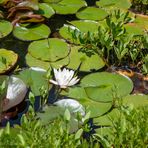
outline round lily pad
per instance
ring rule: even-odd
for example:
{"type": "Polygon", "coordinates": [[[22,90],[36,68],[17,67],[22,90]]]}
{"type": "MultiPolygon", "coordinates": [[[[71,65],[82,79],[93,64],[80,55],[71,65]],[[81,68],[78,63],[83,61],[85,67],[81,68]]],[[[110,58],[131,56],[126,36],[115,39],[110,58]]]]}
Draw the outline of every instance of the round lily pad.
{"type": "Polygon", "coordinates": [[[50,18],[51,16],[55,14],[55,12],[52,7],[45,3],[39,3],[39,10],[37,12],[43,16],[47,17],[45,18],[50,18]]]}
{"type": "Polygon", "coordinates": [[[29,65],[31,67],[39,67],[44,69],[47,70],[51,67],[56,68],[57,69],[62,67],[68,64],[69,62],[69,58],[67,57],[58,61],[52,62],[48,62],[37,59],[33,57],[28,53],[26,56],[26,61],[27,65],[29,65]]]}
{"type": "Polygon", "coordinates": [[[131,4],[130,0],[99,0],[101,1],[97,1],[96,4],[97,6],[102,7],[115,7],[121,9],[126,9],[130,8],[132,4],[131,4]]]}
{"type": "Polygon", "coordinates": [[[79,68],[81,72],[82,71],[86,71],[97,70],[101,68],[105,65],[103,61],[99,56],[100,55],[98,55],[94,53],[90,53],[92,52],[87,53],[87,55],[82,51],[81,50],[81,46],[75,46],[71,48],[71,51],[69,57],[70,57],[70,61],[67,67],[72,69],[76,69],[75,70],[79,68]]]}
{"type": "Polygon", "coordinates": [[[85,112],[90,111],[91,113],[90,118],[96,117],[100,116],[104,114],[110,110],[112,106],[112,102],[107,102],[109,103],[104,102],[104,103],[99,101],[99,99],[94,101],[95,100],[90,99],[86,93],[83,87],[72,87],[74,88],[70,88],[68,89],[70,90],[66,91],[63,90],[61,94],[70,98],[76,99],[78,101],[85,107],[87,111],[85,112]]]}
{"type": "Polygon", "coordinates": [[[142,15],[138,14],[137,13],[136,18],[134,22],[145,29],[148,30],[148,16],[146,15],[142,15]]]}
{"type": "Polygon", "coordinates": [[[107,18],[108,14],[104,9],[93,7],[88,7],[83,10],[76,13],[77,18],[87,20],[103,20],[106,16],[107,18]]]}
{"type": "Polygon", "coordinates": [[[13,28],[12,24],[9,22],[4,20],[0,20],[0,38],[2,38],[6,36],[10,33],[11,33],[11,32],[13,28]]]}
{"type": "Polygon", "coordinates": [[[102,102],[107,102],[112,101],[113,97],[115,99],[119,97],[119,98],[127,95],[131,92],[133,88],[133,84],[131,80],[128,78],[118,74],[116,74],[105,72],[99,72],[101,73],[96,73],[90,74],[84,77],[81,81],[80,85],[85,89],[87,96],[93,100],[98,101],[98,100],[102,102]]]}
{"type": "Polygon", "coordinates": [[[4,49],[0,49],[0,74],[6,73],[7,72],[13,68],[16,64],[18,59],[18,55],[12,51],[4,49]]]}
{"type": "Polygon", "coordinates": [[[38,24],[36,25],[29,25],[25,27],[23,26],[16,26],[13,31],[13,35],[17,38],[24,41],[30,41],[37,40],[41,39],[48,38],[48,37],[51,32],[49,27],[43,24],[38,24]]]}
{"type": "Polygon", "coordinates": [[[68,22],[72,25],[64,24],[64,26],[60,28],[59,32],[62,37],[71,42],[77,44],[79,44],[79,41],[78,40],[74,40],[72,36],[74,36],[71,34],[75,34],[79,35],[79,32],[87,33],[88,31],[92,33],[93,33],[97,32],[99,25],[99,23],[95,21],[89,20],[80,20],[78,21],[74,21],[68,22]]]}
{"type": "Polygon", "coordinates": [[[147,106],[148,106],[148,95],[137,94],[135,95],[129,95],[124,98],[123,99],[123,103],[129,105],[134,105],[134,107],[147,106]]]}
{"type": "Polygon", "coordinates": [[[126,29],[126,30],[129,34],[138,35],[143,35],[144,33],[144,29],[140,26],[136,25],[138,24],[133,23],[129,23],[125,25],[124,25],[126,29]]]}
{"type": "Polygon", "coordinates": [[[67,43],[65,41],[55,38],[48,38],[50,39],[41,40],[32,42],[29,46],[28,51],[30,54],[32,56],[43,61],[49,61],[51,62],[59,60],[66,57],[67,56],[69,52],[69,48],[67,43]]]}
{"type": "Polygon", "coordinates": [[[55,10],[57,14],[73,14],[77,12],[80,8],[87,6],[86,2],[83,0],[69,0],[71,1],[67,0],[63,0],[57,3],[51,3],[50,6],[52,6],[55,10]]]}

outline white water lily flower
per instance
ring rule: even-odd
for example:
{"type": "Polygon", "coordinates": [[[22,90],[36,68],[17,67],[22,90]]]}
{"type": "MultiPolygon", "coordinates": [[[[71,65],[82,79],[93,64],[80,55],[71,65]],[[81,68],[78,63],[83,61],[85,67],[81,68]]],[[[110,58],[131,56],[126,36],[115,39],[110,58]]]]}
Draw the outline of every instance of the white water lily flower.
{"type": "Polygon", "coordinates": [[[2,110],[5,111],[6,111],[11,108],[15,106],[21,102],[22,102],[24,98],[26,95],[28,89],[27,88],[27,87],[24,82],[20,79],[12,76],[13,77],[10,77],[8,84],[6,99],[8,101],[4,103],[2,107],[2,110]]]}
{"type": "Polygon", "coordinates": [[[56,105],[62,108],[66,108],[65,109],[67,108],[71,113],[75,113],[79,112],[83,117],[85,114],[85,110],[83,106],[77,101],[72,99],[64,99],[60,100],[54,103],[54,105],[56,105]]]}
{"type": "Polygon", "coordinates": [[[76,84],[79,80],[76,75],[76,77],[74,77],[74,71],[73,70],[69,70],[65,68],[63,70],[59,69],[60,70],[54,69],[54,72],[55,80],[50,80],[51,83],[57,85],[61,87],[59,88],[67,88],[68,86],[72,86],[76,84]]]}

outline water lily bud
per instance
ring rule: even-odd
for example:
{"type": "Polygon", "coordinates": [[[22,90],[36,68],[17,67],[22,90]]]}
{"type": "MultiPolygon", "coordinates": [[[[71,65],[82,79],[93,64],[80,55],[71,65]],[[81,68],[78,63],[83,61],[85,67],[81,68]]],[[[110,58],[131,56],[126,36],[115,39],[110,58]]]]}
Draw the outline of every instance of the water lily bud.
{"type": "Polygon", "coordinates": [[[15,106],[21,102],[22,102],[24,98],[26,95],[28,89],[27,88],[27,87],[24,82],[20,79],[12,76],[13,77],[10,77],[8,84],[7,93],[6,97],[7,101],[2,107],[2,110],[5,111],[6,111],[11,108],[15,106]]]}
{"type": "Polygon", "coordinates": [[[83,117],[85,114],[85,110],[83,106],[77,101],[72,99],[64,99],[60,100],[54,103],[56,105],[62,108],[68,109],[71,113],[80,113],[83,117]]]}

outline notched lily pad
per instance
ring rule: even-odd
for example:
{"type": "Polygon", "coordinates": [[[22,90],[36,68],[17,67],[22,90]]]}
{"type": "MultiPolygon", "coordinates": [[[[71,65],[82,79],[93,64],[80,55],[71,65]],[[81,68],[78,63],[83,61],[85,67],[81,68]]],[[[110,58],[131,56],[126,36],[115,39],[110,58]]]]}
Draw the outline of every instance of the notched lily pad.
{"type": "Polygon", "coordinates": [[[51,67],[56,68],[57,69],[67,65],[69,62],[69,57],[67,57],[63,59],[53,62],[48,62],[37,59],[33,57],[28,53],[25,58],[26,60],[27,65],[31,67],[39,67],[44,69],[47,70],[51,67]]]}
{"type": "Polygon", "coordinates": [[[104,9],[93,7],[88,7],[83,10],[76,13],[77,18],[87,20],[103,20],[106,16],[107,18],[108,14],[104,9]]]}
{"type": "Polygon", "coordinates": [[[49,18],[55,14],[55,12],[52,7],[45,3],[39,3],[39,10],[36,12],[47,18],[49,18]]]}
{"type": "Polygon", "coordinates": [[[63,0],[61,1],[57,2],[59,3],[51,3],[50,6],[54,8],[57,14],[73,14],[77,12],[80,8],[87,6],[86,2],[83,0],[69,0],[71,1],[67,0],[63,0]]]}
{"type": "Polygon", "coordinates": [[[51,32],[49,27],[43,24],[39,24],[35,25],[29,25],[25,27],[23,26],[16,26],[13,31],[13,35],[17,38],[24,41],[30,41],[37,40],[41,39],[48,38],[48,36],[49,36],[51,32]]]}
{"type": "Polygon", "coordinates": [[[2,38],[6,36],[11,33],[11,32],[13,28],[12,24],[9,22],[4,20],[0,20],[0,38],[2,38]]]}
{"type": "Polygon", "coordinates": [[[67,56],[69,52],[69,48],[68,44],[64,41],[57,38],[51,38],[47,39],[38,41],[35,41],[30,44],[28,48],[28,52],[29,52],[31,56],[43,61],[54,62],[61,59],[66,57],[67,56]]]}
{"type": "Polygon", "coordinates": [[[75,70],[79,68],[81,72],[82,71],[86,71],[97,70],[101,68],[105,65],[103,61],[99,56],[99,55],[92,53],[91,53],[88,55],[85,54],[87,53],[83,53],[80,49],[82,47],[78,46],[75,46],[71,48],[71,51],[69,56],[70,58],[70,62],[67,67],[72,69],[76,69],[75,70]]]}
{"type": "Polygon", "coordinates": [[[137,94],[135,95],[129,95],[123,98],[123,103],[129,105],[134,105],[134,107],[147,106],[148,106],[148,95],[137,94]]]}
{"type": "Polygon", "coordinates": [[[2,74],[7,72],[11,70],[16,64],[18,59],[18,55],[12,51],[4,49],[0,49],[0,74],[2,74]]]}
{"type": "Polygon", "coordinates": [[[107,102],[112,101],[113,98],[119,98],[127,95],[131,92],[133,88],[133,84],[131,80],[123,76],[118,74],[114,74],[106,72],[102,72],[98,73],[90,74],[84,77],[81,81],[80,85],[85,89],[87,96],[93,100],[98,101],[98,100],[102,102],[107,102]]]}

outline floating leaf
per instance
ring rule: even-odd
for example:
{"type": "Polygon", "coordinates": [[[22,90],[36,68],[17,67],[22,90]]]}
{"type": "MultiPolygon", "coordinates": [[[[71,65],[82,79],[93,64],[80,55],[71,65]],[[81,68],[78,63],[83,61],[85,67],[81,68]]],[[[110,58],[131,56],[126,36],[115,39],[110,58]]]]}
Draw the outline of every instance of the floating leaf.
{"type": "Polygon", "coordinates": [[[15,76],[19,78],[24,81],[24,82],[27,86],[31,88],[32,93],[36,96],[39,96],[40,94],[40,93],[39,89],[44,86],[45,88],[45,89],[49,90],[49,82],[47,80],[46,75],[46,71],[39,71],[30,69],[26,69],[22,71],[21,71],[16,75],[15,76]]]}
{"type": "Polygon", "coordinates": [[[69,52],[69,48],[67,43],[62,40],[55,38],[50,38],[48,39],[37,41],[32,42],[29,46],[28,50],[31,55],[36,58],[44,61],[56,61],[63,58],[67,56],[69,52]]]}
{"type": "Polygon", "coordinates": [[[86,93],[90,99],[97,101],[105,102],[112,101],[113,98],[122,97],[128,95],[132,90],[133,89],[133,85],[132,81],[128,78],[118,74],[114,74],[106,72],[102,72],[98,73],[90,74],[84,77],[81,81],[80,85],[85,88],[86,93]]]}
{"type": "Polygon", "coordinates": [[[90,20],[103,20],[106,16],[107,18],[108,14],[104,9],[93,7],[88,7],[83,10],[76,13],[77,18],[81,19],[90,20]]]}
{"type": "Polygon", "coordinates": [[[27,65],[29,65],[31,67],[39,67],[44,69],[47,70],[51,67],[52,67],[57,69],[62,67],[68,64],[69,62],[69,57],[67,57],[63,59],[53,62],[47,62],[37,59],[33,57],[28,53],[26,56],[26,61],[27,65]]]}
{"type": "Polygon", "coordinates": [[[99,56],[100,55],[94,54],[91,55],[90,53],[90,56],[87,55],[81,51],[78,50],[82,47],[78,46],[75,46],[71,48],[71,52],[69,56],[70,58],[70,62],[67,67],[72,69],[76,69],[75,70],[79,68],[80,66],[80,71],[86,71],[97,70],[101,68],[105,65],[103,61],[99,56]]]}
{"type": "Polygon", "coordinates": [[[45,18],[50,18],[51,16],[55,14],[55,12],[52,7],[45,3],[39,3],[39,8],[38,13],[42,15],[43,16],[47,17],[45,18]]]}
{"type": "Polygon", "coordinates": [[[110,7],[122,9],[126,9],[130,8],[132,4],[131,4],[130,0],[99,0],[101,1],[97,1],[96,4],[97,6],[102,7],[110,7]]]}
{"type": "Polygon", "coordinates": [[[84,89],[85,88],[79,87],[75,87],[73,88],[69,88],[69,91],[67,92],[63,91],[61,94],[70,97],[68,98],[73,98],[75,99],[86,108],[86,112],[89,111],[90,111],[90,118],[96,117],[100,116],[104,114],[110,110],[112,106],[112,102],[108,103],[105,103],[99,102],[99,99],[95,101],[92,100],[88,98],[88,97],[84,89]]]}
{"type": "Polygon", "coordinates": [[[129,23],[125,25],[124,25],[126,29],[126,30],[129,34],[138,35],[143,35],[144,33],[144,29],[140,26],[136,25],[138,24],[133,23],[129,23]]]}
{"type": "Polygon", "coordinates": [[[123,99],[124,104],[130,105],[134,105],[134,107],[147,106],[148,104],[148,95],[145,95],[138,94],[134,95],[129,95],[124,98],[123,99]]]}
{"type": "Polygon", "coordinates": [[[43,24],[39,24],[35,25],[29,25],[25,27],[21,26],[16,26],[13,31],[13,35],[17,38],[24,41],[30,41],[37,40],[41,39],[48,38],[48,37],[50,33],[51,32],[49,27],[43,24]]]}
{"type": "Polygon", "coordinates": [[[144,27],[144,29],[148,30],[148,16],[147,15],[143,15],[137,14],[136,16],[135,23],[142,27],[144,27]]]}
{"type": "Polygon", "coordinates": [[[55,10],[57,14],[73,14],[77,12],[81,7],[87,6],[86,2],[83,0],[74,0],[68,1],[70,0],[63,0],[57,3],[51,3],[50,6],[52,6],[55,10]]]}
{"type": "Polygon", "coordinates": [[[0,49],[0,74],[2,74],[7,72],[11,70],[16,64],[18,59],[18,55],[12,51],[4,49],[0,49]]]}
{"type": "Polygon", "coordinates": [[[4,20],[0,20],[0,38],[2,38],[6,36],[11,33],[11,32],[13,28],[12,24],[9,22],[4,20]]]}
{"type": "Polygon", "coordinates": [[[67,40],[68,40],[73,43],[74,42],[75,44],[79,44],[79,41],[75,41],[72,37],[72,33],[76,32],[79,33],[79,31],[85,33],[89,32],[94,33],[98,31],[99,23],[95,21],[89,20],[80,20],[78,21],[73,21],[69,22],[71,25],[64,24],[64,26],[60,28],[59,32],[61,36],[67,40]]]}

